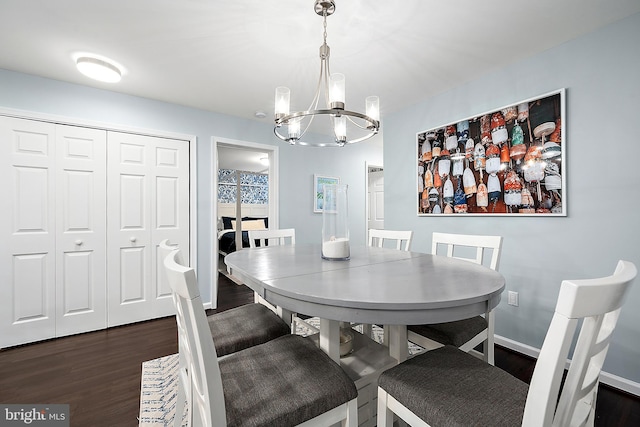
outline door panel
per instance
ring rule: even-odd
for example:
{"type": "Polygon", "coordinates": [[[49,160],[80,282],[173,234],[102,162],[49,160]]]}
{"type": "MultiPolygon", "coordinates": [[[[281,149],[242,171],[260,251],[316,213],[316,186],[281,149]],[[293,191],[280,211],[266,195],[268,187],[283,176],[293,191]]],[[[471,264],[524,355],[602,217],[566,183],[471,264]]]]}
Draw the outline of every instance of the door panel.
{"type": "Polygon", "coordinates": [[[121,248],[121,253],[120,297],[119,304],[123,305],[138,302],[145,302],[145,290],[147,286],[144,279],[148,276],[144,268],[147,263],[145,251],[145,247],[135,247],[131,248],[121,248]]]}
{"type": "Polygon", "coordinates": [[[57,174],[56,197],[56,309],[57,313],[56,336],[62,336],[92,330],[105,328],[107,324],[106,295],[106,131],[72,126],[58,125],[56,129],[56,168],[57,174]]]}
{"type": "Polygon", "coordinates": [[[109,326],[174,314],[174,309],[170,291],[165,278],[162,264],[158,257],[158,245],[164,238],[179,244],[183,252],[185,259],[189,259],[189,183],[188,142],[114,132],[109,132],[108,185],[110,193],[109,213],[108,236],[115,244],[109,248],[109,326]]]}
{"type": "Polygon", "coordinates": [[[43,254],[34,253],[23,255],[16,255],[13,259],[13,281],[12,285],[13,291],[12,310],[7,310],[13,312],[12,319],[15,324],[30,322],[33,323],[34,320],[46,320],[48,317],[48,291],[49,283],[47,279],[48,262],[49,254],[43,254]]]}
{"type": "Polygon", "coordinates": [[[0,117],[0,198],[6,207],[0,210],[0,295],[0,348],[48,338],[55,337],[55,175],[53,171],[55,162],[54,147],[55,126],[51,124],[7,117],[0,117]]]}
{"type": "Polygon", "coordinates": [[[64,316],[70,314],[74,315],[91,312],[95,307],[93,299],[93,289],[87,284],[92,282],[93,276],[92,272],[93,268],[92,251],[76,252],[63,253],[63,274],[64,280],[61,287],[63,293],[62,298],[63,303],[62,312],[64,316]]]}
{"type": "Polygon", "coordinates": [[[153,191],[155,204],[152,225],[153,254],[154,258],[153,293],[158,300],[171,300],[171,292],[164,273],[163,261],[158,254],[159,243],[166,239],[180,246],[184,259],[189,261],[189,153],[187,141],[171,140],[158,138],[157,143],[153,191]]]}

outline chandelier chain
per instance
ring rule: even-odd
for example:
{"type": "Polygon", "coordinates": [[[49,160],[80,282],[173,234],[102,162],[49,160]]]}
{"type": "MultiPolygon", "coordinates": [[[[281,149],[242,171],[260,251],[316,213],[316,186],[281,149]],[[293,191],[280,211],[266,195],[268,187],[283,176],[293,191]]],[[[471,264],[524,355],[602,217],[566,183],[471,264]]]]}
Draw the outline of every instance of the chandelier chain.
{"type": "Polygon", "coordinates": [[[325,7],[323,10],[323,26],[324,30],[323,35],[323,39],[324,45],[326,45],[327,35],[327,11],[325,7]]]}

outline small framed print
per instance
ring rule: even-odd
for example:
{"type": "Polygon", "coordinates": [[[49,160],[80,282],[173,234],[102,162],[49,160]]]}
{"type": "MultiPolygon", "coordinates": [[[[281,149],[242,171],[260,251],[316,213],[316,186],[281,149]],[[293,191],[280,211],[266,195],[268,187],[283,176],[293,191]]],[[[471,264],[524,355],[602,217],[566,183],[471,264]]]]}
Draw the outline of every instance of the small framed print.
{"type": "Polygon", "coordinates": [[[313,186],[314,196],[314,213],[320,213],[323,211],[324,201],[324,196],[323,185],[328,184],[340,184],[340,178],[314,174],[313,186]]]}

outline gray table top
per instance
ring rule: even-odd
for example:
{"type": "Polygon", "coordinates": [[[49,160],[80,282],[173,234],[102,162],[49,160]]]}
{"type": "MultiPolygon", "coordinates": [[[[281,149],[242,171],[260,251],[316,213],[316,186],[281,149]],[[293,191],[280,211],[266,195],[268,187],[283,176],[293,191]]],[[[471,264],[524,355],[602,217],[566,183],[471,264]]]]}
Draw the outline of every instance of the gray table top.
{"type": "Polygon", "coordinates": [[[342,321],[409,325],[414,324],[446,322],[470,317],[484,313],[498,305],[506,282],[500,273],[471,262],[427,254],[364,246],[351,247],[351,259],[347,261],[329,261],[321,258],[320,245],[302,245],[298,244],[241,250],[228,255],[225,260],[230,272],[268,301],[291,311],[342,321]]]}

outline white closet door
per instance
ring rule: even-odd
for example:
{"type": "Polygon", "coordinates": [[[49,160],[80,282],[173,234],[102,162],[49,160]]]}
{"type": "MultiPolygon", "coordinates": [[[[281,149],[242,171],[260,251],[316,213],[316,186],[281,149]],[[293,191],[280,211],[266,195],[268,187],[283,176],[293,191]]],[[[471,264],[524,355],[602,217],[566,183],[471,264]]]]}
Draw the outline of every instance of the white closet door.
{"type": "Polygon", "coordinates": [[[174,314],[171,293],[164,276],[157,249],[160,240],[167,238],[181,246],[185,259],[188,259],[189,213],[189,165],[188,142],[115,132],[108,132],[108,207],[107,230],[108,236],[108,325],[112,326],[174,314]]]}
{"type": "Polygon", "coordinates": [[[79,127],[58,125],[56,129],[56,169],[57,173],[56,222],[56,309],[57,313],[56,336],[68,335],[85,331],[107,328],[106,299],[106,131],[79,127]]]}
{"type": "Polygon", "coordinates": [[[55,337],[55,178],[54,167],[55,161],[54,124],[4,117],[0,117],[0,199],[3,204],[0,214],[0,348],[48,338],[55,337]]]}

